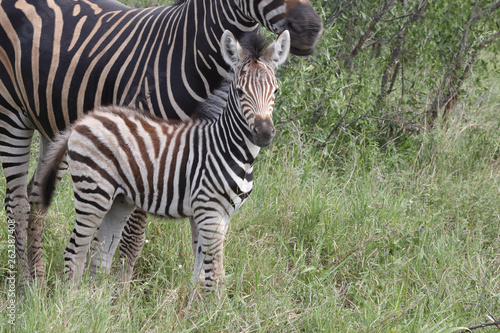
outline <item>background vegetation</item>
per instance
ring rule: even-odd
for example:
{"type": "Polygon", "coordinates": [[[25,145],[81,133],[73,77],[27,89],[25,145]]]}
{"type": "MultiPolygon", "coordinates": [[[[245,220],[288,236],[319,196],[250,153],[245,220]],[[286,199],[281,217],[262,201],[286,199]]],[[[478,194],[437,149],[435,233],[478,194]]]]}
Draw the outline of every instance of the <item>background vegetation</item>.
{"type": "MultiPolygon", "coordinates": [[[[63,252],[73,226],[72,186],[67,176],[60,185],[47,222],[44,247],[48,271],[46,291],[31,290],[19,301],[16,328],[19,332],[164,332],[168,331],[239,332],[455,332],[500,319],[500,87],[499,52],[500,2],[488,0],[383,1],[355,0],[315,0],[314,5],[325,21],[325,32],[315,54],[307,59],[291,57],[280,71],[281,89],[275,117],[279,133],[273,145],[263,151],[257,162],[254,193],[232,221],[226,248],[227,297],[218,302],[208,299],[187,316],[185,311],[193,262],[188,221],[175,222],[149,217],[146,245],[135,272],[135,281],[129,291],[114,299],[113,277],[106,277],[98,287],[88,280],[73,292],[62,282],[63,252]]],[[[7,282],[1,275],[0,331],[10,331],[5,314],[7,282]]],[[[1,224],[0,269],[5,270],[7,225],[1,224]]],[[[157,5],[157,1],[127,1],[133,6],[157,5]]],[[[5,194],[4,176],[0,176],[0,198],[5,194]]],[[[480,331],[491,332],[499,330],[493,326],[480,331]]],[[[0,220],[6,221],[3,209],[0,220]]]]}

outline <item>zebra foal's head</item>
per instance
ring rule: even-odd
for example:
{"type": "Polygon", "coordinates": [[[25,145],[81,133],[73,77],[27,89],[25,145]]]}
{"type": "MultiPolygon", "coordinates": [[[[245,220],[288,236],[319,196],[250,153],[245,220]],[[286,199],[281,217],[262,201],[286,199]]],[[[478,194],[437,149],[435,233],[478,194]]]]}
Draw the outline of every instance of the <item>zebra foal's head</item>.
{"type": "Polygon", "coordinates": [[[265,48],[263,38],[260,34],[254,35],[247,45],[241,46],[232,33],[226,30],[221,38],[221,48],[224,59],[234,69],[234,79],[230,94],[230,100],[234,97],[237,103],[235,108],[240,110],[243,117],[246,121],[251,134],[250,141],[261,148],[270,144],[275,134],[275,130],[272,120],[272,115],[276,93],[278,89],[278,83],[274,73],[275,69],[285,61],[288,55],[290,47],[290,35],[286,29],[269,47],[265,48]]]}

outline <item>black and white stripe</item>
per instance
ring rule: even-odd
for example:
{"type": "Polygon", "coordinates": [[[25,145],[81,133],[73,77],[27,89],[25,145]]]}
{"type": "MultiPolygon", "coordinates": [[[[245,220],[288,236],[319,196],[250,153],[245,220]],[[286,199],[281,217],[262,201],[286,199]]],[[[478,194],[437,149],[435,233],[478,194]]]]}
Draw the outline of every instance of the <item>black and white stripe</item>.
{"type": "MultiPolygon", "coordinates": [[[[223,274],[223,245],[229,221],[250,194],[253,184],[253,163],[261,147],[269,144],[274,136],[272,114],[277,86],[274,70],[287,58],[290,42],[288,30],[282,33],[272,45],[257,52],[242,48],[230,32],[226,31],[222,38],[222,54],[234,70],[234,79],[230,87],[227,104],[217,120],[196,120],[172,123],[136,110],[123,107],[99,107],[74,124],[72,128],[57,138],[42,175],[43,203],[47,208],[54,190],[58,166],[66,152],[75,193],[76,225],[65,253],[65,270],[68,277],[78,281],[81,277],[91,242],[93,238],[90,267],[92,275],[101,269],[108,273],[113,255],[129,215],[138,207],[145,211],[171,218],[191,218],[193,248],[196,258],[192,281],[199,281],[206,287],[218,285],[223,274]]],[[[252,43],[263,44],[258,40],[252,43]]]]}
{"type": "MultiPolygon", "coordinates": [[[[214,100],[226,100],[227,88],[222,83],[229,70],[218,49],[218,43],[225,28],[229,29],[238,38],[257,29],[258,22],[277,33],[290,28],[292,40],[291,52],[298,54],[309,54],[313,51],[322,29],[321,20],[307,0],[186,0],[175,5],[141,9],[130,8],[114,0],[14,0],[0,2],[0,156],[7,182],[5,203],[8,216],[16,221],[16,248],[21,261],[21,270],[26,276],[35,275],[42,280],[44,271],[42,259],[41,233],[43,218],[37,218],[36,209],[39,199],[39,172],[35,173],[28,193],[27,178],[30,144],[34,129],[42,135],[38,167],[42,164],[46,147],[53,136],[67,127],[86,112],[100,105],[114,104],[132,106],[146,110],[160,117],[185,120],[195,117],[213,118],[218,115],[217,108],[212,107],[214,100]],[[29,242],[27,251],[27,237],[34,240],[29,242]],[[30,216],[30,205],[35,209],[30,216]]],[[[141,251],[142,242],[128,245],[129,251],[122,254],[133,267],[134,251],[141,251]]],[[[141,229],[126,228],[137,232],[129,239],[141,239],[141,229]]],[[[65,169],[63,164],[58,175],[60,179],[65,169]]],[[[136,215],[140,221],[144,213],[138,211],[136,215]]]]}

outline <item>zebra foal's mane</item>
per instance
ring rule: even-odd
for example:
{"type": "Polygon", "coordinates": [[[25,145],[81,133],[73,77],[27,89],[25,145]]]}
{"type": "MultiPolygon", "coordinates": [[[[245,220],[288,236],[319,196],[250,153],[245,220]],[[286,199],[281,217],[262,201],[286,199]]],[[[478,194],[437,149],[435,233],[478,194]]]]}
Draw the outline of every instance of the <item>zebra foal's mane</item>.
{"type": "Polygon", "coordinates": [[[267,47],[266,39],[264,35],[259,28],[254,31],[243,36],[243,37],[239,42],[247,57],[251,58],[252,60],[256,60],[263,56],[265,51],[267,47]]]}

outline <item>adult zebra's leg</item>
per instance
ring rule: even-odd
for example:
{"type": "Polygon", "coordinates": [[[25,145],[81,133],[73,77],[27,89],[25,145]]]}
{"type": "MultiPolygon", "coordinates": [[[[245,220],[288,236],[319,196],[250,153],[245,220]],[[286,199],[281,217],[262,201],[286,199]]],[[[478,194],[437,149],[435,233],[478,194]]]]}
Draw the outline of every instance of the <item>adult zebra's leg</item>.
{"type": "Polygon", "coordinates": [[[135,208],[135,205],[122,195],[116,198],[97,231],[92,243],[90,266],[90,272],[92,276],[96,277],[98,272],[108,274],[110,270],[113,256],[120,241],[124,227],[129,217],[135,208]]]}
{"type": "MultiPolygon", "coordinates": [[[[40,192],[41,190],[39,182],[41,168],[51,142],[41,135],[40,140],[40,145],[37,168],[28,186],[28,191],[29,201],[31,208],[28,229],[28,247],[27,252],[28,260],[28,264],[30,268],[30,274],[32,278],[36,278],[39,284],[43,286],[44,276],[43,249],[43,231],[45,215],[38,207],[40,207],[40,192]]],[[[55,186],[62,178],[68,167],[66,160],[66,156],[61,163],[57,174],[55,186]]]]}
{"type": "Polygon", "coordinates": [[[8,223],[15,223],[15,228],[14,235],[18,269],[20,273],[19,287],[22,292],[30,278],[28,258],[26,251],[27,245],[27,231],[30,208],[27,189],[28,173],[30,154],[30,147],[34,131],[30,127],[27,120],[22,115],[12,112],[0,107],[0,157],[6,181],[5,202],[4,200],[8,223]]]}
{"type": "Polygon", "coordinates": [[[129,217],[128,220],[123,229],[119,250],[120,262],[120,280],[123,281],[125,287],[128,288],[129,283],[132,278],[133,269],[138,258],[143,248],[145,239],[145,230],[147,217],[147,213],[143,210],[137,207],[129,217]]]}

